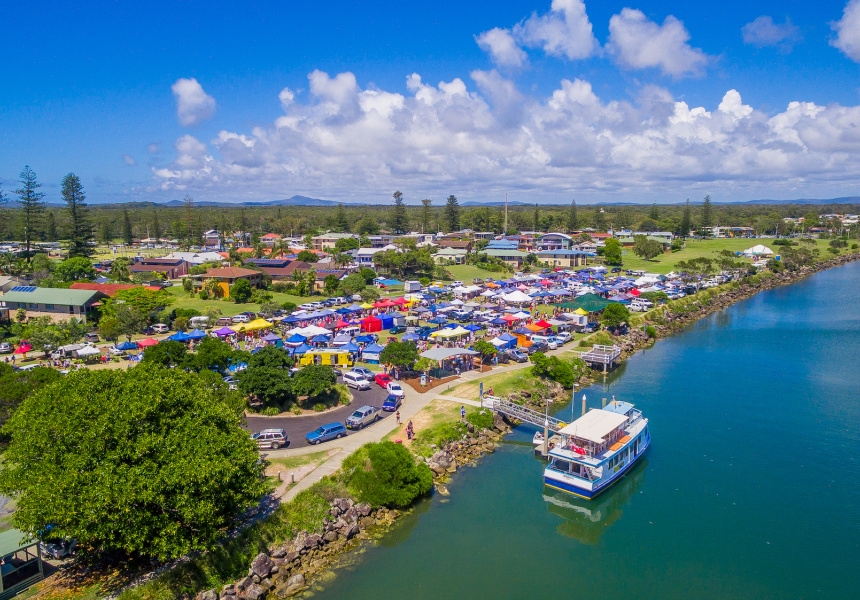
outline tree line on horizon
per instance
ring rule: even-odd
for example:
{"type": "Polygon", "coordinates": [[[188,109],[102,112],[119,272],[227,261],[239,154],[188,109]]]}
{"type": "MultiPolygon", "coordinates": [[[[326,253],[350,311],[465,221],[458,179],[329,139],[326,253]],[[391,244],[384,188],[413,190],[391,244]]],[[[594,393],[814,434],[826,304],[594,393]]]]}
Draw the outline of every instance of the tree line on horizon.
{"type": "Polygon", "coordinates": [[[805,218],[807,227],[819,223],[819,214],[860,211],[859,205],[787,205],[715,204],[708,195],[700,202],[687,201],[680,205],[578,205],[574,199],[567,205],[508,206],[507,217],[502,206],[461,206],[455,195],[450,195],[438,206],[425,197],[418,206],[406,205],[403,193],[395,191],[390,205],[358,206],[339,204],[335,207],[304,206],[276,207],[212,207],[197,205],[189,194],[179,208],[143,202],[105,205],[87,205],[84,187],[79,177],[70,172],[61,182],[61,197],[64,207],[48,206],[35,172],[27,165],[21,172],[16,189],[10,193],[0,188],[0,240],[20,240],[29,248],[36,242],[69,241],[74,255],[88,256],[90,241],[107,244],[119,241],[126,243],[145,238],[178,240],[186,245],[199,245],[203,232],[214,229],[224,234],[240,231],[251,237],[271,232],[286,236],[304,236],[329,231],[369,235],[415,231],[429,233],[458,231],[464,229],[512,234],[524,231],[555,231],[568,233],[588,228],[598,230],[631,228],[637,231],[668,231],[679,234],[715,225],[753,228],[759,234],[789,234],[792,228],[783,222],[784,217],[805,218]]]}

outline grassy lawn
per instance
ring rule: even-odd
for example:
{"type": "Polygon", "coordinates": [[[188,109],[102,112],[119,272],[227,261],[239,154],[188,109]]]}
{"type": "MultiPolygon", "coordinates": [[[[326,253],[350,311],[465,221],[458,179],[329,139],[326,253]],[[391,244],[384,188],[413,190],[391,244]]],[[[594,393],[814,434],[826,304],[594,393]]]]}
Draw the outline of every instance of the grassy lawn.
{"type": "MultiPolygon", "coordinates": [[[[434,399],[411,418],[416,433],[434,426],[447,422],[454,422],[460,419],[459,411],[460,407],[457,403],[439,399],[434,399]]],[[[393,441],[400,438],[404,443],[408,445],[405,432],[406,419],[402,426],[390,432],[383,437],[383,441],[393,441]]],[[[476,409],[473,407],[467,407],[468,413],[476,409]]]]}
{"type": "MultiPolygon", "coordinates": [[[[628,248],[624,248],[623,263],[623,269],[643,270],[653,273],[665,274],[677,269],[678,262],[700,257],[714,258],[717,252],[724,250],[735,252],[742,251],[755,245],[761,244],[771,248],[774,252],[779,253],[779,246],[774,246],[771,239],[751,239],[722,238],[718,239],[698,240],[686,240],[686,247],[678,252],[663,254],[650,262],[638,257],[628,248]]],[[[826,252],[829,240],[815,240],[822,257],[829,257],[830,253],[826,252]]]]}
{"type": "Polygon", "coordinates": [[[475,278],[488,279],[508,278],[509,274],[504,272],[493,272],[482,269],[472,265],[453,265],[444,267],[453,275],[455,280],[460,280],[466,285],[471,285],[475,278]]]}
{"type": "Polygon", "coordinates": [[[483,381],[485,394],[492,387],[495,396],[504,396],[511,392],[521,389],[532,387],[536,380],[531,374],[530,368],[526,368],[492,375],[487,377],[458,385],[442,392],[442,395],[448,395],[477,401],[479,397],[479,384],[483,381]]]}
{"type": "MultiPolygon", "coordinates": [[[[197,297],[189,297],[188,293],[184,291],[181,285],[173,285],[165,290],[178,299],[170,308],[186,308],[198,310],[202,313],[204,309],[211,306],[219,309],[224,316],[233,316],[242,312],[249,311],[258,312],[261,304],[253,303],[237,304],[229,300],[204,300],[197,297]]],[[[297,305],[313,301],[318,301],[321,297],[301,297],[283,293],[276,293],[272,292],[273,300],[278,303],[291,302],[297,305]]]]}

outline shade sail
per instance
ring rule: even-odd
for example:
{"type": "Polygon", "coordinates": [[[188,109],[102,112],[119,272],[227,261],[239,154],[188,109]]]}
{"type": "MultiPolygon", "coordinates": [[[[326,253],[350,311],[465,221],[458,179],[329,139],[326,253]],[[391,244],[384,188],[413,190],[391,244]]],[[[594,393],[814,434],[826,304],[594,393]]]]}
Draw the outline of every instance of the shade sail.
{"type": "Polygon", "coordinates": [[[573,301],[560,304],[559,306],[562,308],[575,310],[580,308],[590,313],[600,311],[613,302],[611,301],[591,293],[587,293],[573,301]]]}
{"type": "Polygon", "coordinates": [[[421,353],[420,356],[432,360],[440,361],[462,355],[478,355],[479,353],[471,350],[456,348],[433,348],[421,353]]]}
{"type": "MultiPolygon", "coordinates": [[[[96,347],[92,346],[86,346],[76,351],[76,353],[79,357],[82,356],[90,356],[100,354],[100,351],[96,347]]],[[[135,349],[137,346],[135,344],[135,349]]]]}

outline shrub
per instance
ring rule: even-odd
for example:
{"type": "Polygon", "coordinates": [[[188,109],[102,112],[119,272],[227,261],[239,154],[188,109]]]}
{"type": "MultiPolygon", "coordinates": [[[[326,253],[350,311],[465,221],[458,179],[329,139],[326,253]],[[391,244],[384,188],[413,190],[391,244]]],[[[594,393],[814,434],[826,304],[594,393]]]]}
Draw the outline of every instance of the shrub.
{"type": "Polygon", "coordinates": [[[317,403],[313,405],[313,410],[316,412],[322,412],[326,410],[326,405],[322,403],[317,403]]]}
{"type": "Polygon", "coordinates": [[[487,409],[481,409],[467,414],[466,419],[468,422],[475,426],[476,429],[491,429],[494,423],[494,417],[492,412],[487,409]]]}
{"type": "Polygon", "coordinates": [[[854,243],[851,245],[851,249],[855,250],[860,249],[860,245],[857,244],[859,243],[854,243]]]}
{"type": "Polygon", "coordinates": [[[281,307],[282,309],[289,312],[293,312],[297,310],[297,306],[295,303],[286,301],[288,302],[282,302],[281,307]]]}
{"type": "Polygon", "coordinates": [[[338,394],[339,398],[339,404],[343,405],[347,405],[351,403],[352,399],[352,395],[349,389],[345,384],[339,383],[334,386],[334,391],[338,394]]]}
{"type": "Polygon", "coordinates": [[[412,450],[421,456],[430,456],[433,451],[432,446],[441,447],[451,442],[461,438],[466,432],[466,428],[461,422],[450,423],[444,422],[421,431],[417,433],[413,441],[412,450]]]}
{"type": "Polygon", "coordinates": [[[293,405],[293,407],[289,410],[295,415],[301,415],[302,413],[302,408],[297,405],[293,405]]]}
{"type": "Polygon", "coordinates": [[[204,300],[208,300],[209,296],[208,291],[204,290],[201,289],[198,293],[198,298],[204,300]]]}
{"type": "Polygon", "coordinates": [[[266,416],[278,416],[281,412],[280,408],[276,406],[268,406],[270,407],[263,408],[259,413],[266,416]]]}
{"type": "Polygon", "coordinates": [[[646,326],[645,330],[646,334],[649,338],[656,338],[657,334],[656,329],[652,326],[646,326]]]}
{"type": "Polygon", "coordinates": [[[341,480],[354,497],[375,507],[384,506],[405,507],[409,505],[417,498],[429,492],[432,486],[432,474],[428,466],[423,463],[416,464],[412,454],[402,445],[391,442],[368,443],[343,462],[341,480]]]}

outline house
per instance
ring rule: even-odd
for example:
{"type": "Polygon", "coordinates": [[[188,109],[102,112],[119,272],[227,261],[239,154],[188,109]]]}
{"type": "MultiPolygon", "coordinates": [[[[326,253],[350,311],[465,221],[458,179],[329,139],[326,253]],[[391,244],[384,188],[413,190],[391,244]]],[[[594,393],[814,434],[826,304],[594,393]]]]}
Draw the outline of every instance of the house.
{"type": "Polygon", "coordinates": [[[25,309],[28,318],[44,316],[48,316],[55,321],[64,321],[74,317],[86,323],[87,318],[107,295],[101,292],[93,290],[80,290],[57,288],[41,288],[34,286],[16,286],[0,297],[0,307],[8,309],[11,316],[19,309],[25,309]]]}
{"type": "Polygon", "coordinates": [[[18,285],[16,278],[10,276],[0,275],[0,292],[5,292],[18,285]]]}
{"type": "Polygon", "coordinates": [[[577,267],[586,265],[587,253],[581,250],[563,249],[539,251],[537,254],[538,260],[553,267],[559,267],[566,268],[577,267]]]}
{"type": "Polygon", "coordinates": [[[497,239],[491,240],[485,248],[485,249],[502,250],[517,250],[520,242],[516,239],[501,238],[503,239],[497,239]]]}
{"type": "Polygon", "coordinates": [[[359,266],[359,267],[374,268],[373,256],[381,252],[385,251],[385,248],[379,247],[374,247],[372,248],[361,248],[353,250],[352,254],[355,264],[359,266]]]}
{"type": "Polygon", "coordinates": [[[268,233],[260,237],[260,242],[268,247],[272,247],[276,244],[280,242],[283,237],[278,234],[272,233],[268,233]]]}
{"type": "Polygon", "coordinates": [[[267,260],[267,259],[257,259],[254,264],[258,265],[262,272],[269,276],[274,280],[292,280],[295,272],[304,273],[308,271],[312,268],[314,263],[310,263],[293,259],[268,259],[273,261],[272,263],[262,264],[258,261],[267,260]]]}
{"type": "Polygon", "coordinates": [[[140,261],[129,266],[129,273],[161,273],[168,279],[174,279],[179,278],[188,274],[189,263],[181,258],[145,258],[140,261]]]}
{"type": "Polygon", "coordinates": [[[538,238],[536,245],[537,252],[557,250],[569,250],[573,245],[573,240],[571,236],[560,233],[548,233],[538,238]]]}
{"type": "Polygon", "coordinates": [[[513,249],[485,249],[480,252],[490,257],[500,258],[504,262],[516,268],[521,267],[528,253],[521,250],[513,249]]]}
{"type": "Polygon", "coordinates": [[[121,291],[138,287],[137,285],[129,284],[103,283],[75,282],[71,284],[69,289],[76,290],[84,290],[97,291],[102,293],[109,297],[113,298],[117,293],[121,291]]]}
{"type": "Polygon", "coordinates": [[[449,248],[445,247],[438,250],[433,256],[434,261],[438,264],[463,264],[468,253],[465,249],[455,248],[449,248]]]}
{"type": "Polygon", "coordinates": [[[333,250],[338,240],[358,237],[356,235],[347,233],[333,233],[331,232],[324,234],[312,237],[313,249],[317,250],[326,251],[333,250]]]}
{"type": "Polygon", "coordinates": [[[213,229],[205,232],[202,235],[203,245],[204,249],[221,250],[221,237],[218,231],[213,229]]]}
{"type": "MultiPolygon", "coordinates": [[[[665,252],[671,245],[671,241],[666,239],[665,237],[654,236],[652,235],[646,235],[646,239],[651,241],[655,241],[659,243],[663,246],[665,252]]],[[[622,245],[626,247],[630,247],[634,246],[636,237],[635,236],[631,237],[626,237],[619,240],[622,245]]],[[[637,236],[642,234],[636,234],[637,236]]]]}
{"type": "Polygon", "coordinates": [[[315,276],[314,289],[321,292],[324,288],[325,279],[330,276],[334,276],[337,280],[341,280],[349,272],[345,269],[319,269],[315,271],[315,276]]]}
{"type": "Polygon", "coordinates": [[[223,292],[223,298],[229,298],[229,286],[233,284],[240,279],[245,279],[249,281],[253,287],[260,287],[262,284],[262,272],[238,267],[224,267],[220,268],[212,268],[207,270],[204,277],[214,279],[218,281],[223,292]]]}
{"type": "Polygon", "coordinates": [[[437,239],[440,249],[458,249],[465,250],[467,254],[472,251],[473,245],[472,240],[459,240],[443,239],[441,240],[437,239]]]}
{"type": "Polygon", "coordinates": [[[199,265],[211,262],[222,262],[224,259],[220,252],[214,251],[190,252],[184,252],[174,251],[165,258],[179,259],[184,260],[191,265],[199,265]]]}
{"type": "Polygon", "coordinates": [[[378,249],[392,244],[400,237],[392,234],[383,234],[381,235],[374,235],[368,236],[372,248],[376,248],[378,249]]]}

